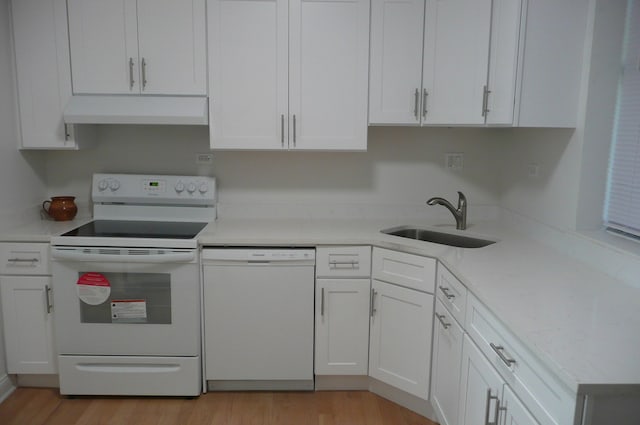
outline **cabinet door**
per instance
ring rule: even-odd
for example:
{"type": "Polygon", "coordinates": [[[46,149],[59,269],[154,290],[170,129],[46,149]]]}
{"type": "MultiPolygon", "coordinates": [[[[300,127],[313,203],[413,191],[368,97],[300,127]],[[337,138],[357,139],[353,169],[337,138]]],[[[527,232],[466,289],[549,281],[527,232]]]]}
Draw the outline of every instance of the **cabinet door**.
{"type": "Polygon", "coordinates": [[[420,106],[421,94],[424,14],[425,0],[373,0],[371,6],[371,48],[369,102],[369,124],[419,124],[422,113],[420,106]]]}
{"type": "Polygon", "coordinates": [[[18,93],[18,109],[20,118],[21,148],[34,149],[76,149],[77,145],[67,131],[63,122],[63,111],[71,95],[71,74],[69,62],[69,54],[66,0],[13,0],[12,5],[12,23],[15,52],[18,93]]]}
{"type": "Polygon", "coordinates": [[[458,425],[458,419],[460,372],[464,331],[438,298],[435,309],[434,332],[431,390],[431,400],[442,425],[458,425]]]}
{"type": "Polygon", "coordinates": [[[525,407],[522,402],[518,399],[508,385],[505,385],[504,388],[501,407],[504,410],[499,413],[504,416],[504,421],[500,424],[509,425],[539,425],[539,423],[525,407]]]}
{"type": "Polygon", "coordinates": [[[316,285],[315,322],[315,373],[319,375],[366,375],[368,368],[370,285],[370,279],[318,279],[316,285]]]}
{"type": "Polygon", "coordinates": [[[145,94],[189,95],[206,95],[206,31],[205,0],[137,0],[139,59],[142,83],[141,92],[145,94]]]}
{"type": "Polygon", "coordinates": [[[431,124],[463,125],[468,124],[484,124],[484,92],[487,82],[492,0],[426,0],[424,42],[423,87],[428,95],[425,107],[427,111],[422,123],[431,124]]]}
{"type": "Polygon", "coordinates": [[[74,93],[113,94],[127,94],[139,92],[136,0],[68,0],[69,34],[74,93]]]}
{"type": "Polygon", "coordinates": [[[498,373],[486,359],[470,338],[465,335],[463,345],[460,391],[459,425],[476,425],[490,423],[498,423],[498,409],[504,382],[498,373]]]}
{"type": "Polygon", "coordinates": [[[522,0],[493,0],[490,58],[489,67],[486,124],[509,125],[513,124],[518,57],[520,24],[521,18],[521,6],[522,0]]]}
{"type": "Polygon", "coordinates": [[[429,395],[429,387],[433,310],[433,295],[373,280],[373,286],[369,366],[369,375],[374,378],[421,398],[427,400],[429,395]]]}
{"type": "Polygon", "coordinates": [[[40,374],[48,374],[57,373],[56,358],[53,341],[51,294],[51,277],[21,276],[0,276],[0,286],[7,366],[7,373],[40,374]]]}
{"type": "Polygon", "coordinates": [[[328,150],[365,150],[367,138],[369,24],[369,0],[290,0],[289,31],[290,63],[289,98],[290,115],[289,126],[289,149],[328,150]]]}
{"type": "Polygon", "coordinates": [[[210,92],[209,102],[210,143],[212,149],[282,149],[288,146],[288,2],[284,0],[208,0],[209,42],[209,80],[210,92]]]}

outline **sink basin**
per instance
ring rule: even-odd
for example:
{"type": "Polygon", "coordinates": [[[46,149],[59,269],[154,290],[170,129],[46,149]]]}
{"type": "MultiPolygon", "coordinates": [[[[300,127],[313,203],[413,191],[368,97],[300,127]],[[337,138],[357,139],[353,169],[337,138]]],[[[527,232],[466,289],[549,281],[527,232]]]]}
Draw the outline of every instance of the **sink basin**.
{"type": "Polygon", "coordinates": [[[465,248],[478,248],[487,246],[496,242],[496,241],[450,233],[441,232],[437,231],[409,226],[401,226],[383,230],[380,232],[387,234],[400,237],[446,245],[465,248]]]}

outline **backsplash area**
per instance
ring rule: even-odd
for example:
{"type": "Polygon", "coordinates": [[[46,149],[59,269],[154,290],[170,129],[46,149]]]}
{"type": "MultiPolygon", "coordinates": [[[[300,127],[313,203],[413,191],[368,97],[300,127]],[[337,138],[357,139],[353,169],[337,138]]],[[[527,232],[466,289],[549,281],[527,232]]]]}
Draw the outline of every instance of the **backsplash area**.
{"type": "MultiPolygon", "coordinates": [[[[474,129],[370,127],[368,152],[299,152],[213,151],[213,165],[196,165],[196,153],[210,152],[207,127],[183,126],[99,126],[98,142],[94,148],[75,152],[47,152],[47,181],[50,194],[68,194],[76,196],[81,203],[89,200],[91,175],[95,172],[184,174],[213,175],[218,179],[221,214],[243,211],[245,216],[258,207],[259,213],[277,216],[306,216],[311,211],[318,211],[320,215],[338,217],[355,213],[366,216],[397,215],[398,208],[418,214],[426,213],[425,200],[432,196],[441,196],[457,200],[457,190],[465,192],[472,207],[496,206],[499,201],[499,159],[492,153],[500,151],[500,129],[474,129]],[[445,169],[445,153],[464,153],[464,169],[456,171],[445,169]]],[[[433,213],[445,215],[446,210],[437,208],[433,213]]]]}

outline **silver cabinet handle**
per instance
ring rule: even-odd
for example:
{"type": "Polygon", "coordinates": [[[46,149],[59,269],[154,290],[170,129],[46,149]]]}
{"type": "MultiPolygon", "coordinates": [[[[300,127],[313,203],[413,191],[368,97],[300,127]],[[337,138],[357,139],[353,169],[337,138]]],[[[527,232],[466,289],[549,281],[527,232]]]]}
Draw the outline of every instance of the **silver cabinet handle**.
{"type": "Polygon", "coordinates": [[[419,103],[420,95],[419,90],[420,89],[416,88],[414,94],[414,115],[417,121],[418,119],[419,121],[419,103]]]}
{"type": "Polygon", "coordinates": [[[377,291],[375,291],[372,287],[371,292],[371,305],[370,316],[372,317],[374,316],[376,312],[375,305],[375,301],[377,293],[377,291]]]}
{"type": "Polygon", "coordinates": [[[129,78],[130,90],[132,90],[135,82],[134,77],[134,71],[133,73],[134,63],[133,58],[130,57],[129,60],[129,78]]]}
{"type": "Polygon", "coordinates": [[[146,71],[147,64],[145,58],[143,57],[141,61],[142,84],[142,88],[143,90],[145,89],[147,84],[146,71]]]}
{"type": "Polygon", "coordinates": [[[500,399],[496,396],[492,396],[491,389],[487,389],[487,397],[485,413],[485,425],[498,425],[498,418],[500,407],[500,399]],[[496,400],[496,407],[494,413],[494,421],[492,422],[489,421],[491,400],[496,400]]]}
{"type": "Polygon", "coordinates": [[[284,141],[285,127],[284,118],[284,114],[282,114],[281,117],[281,146],[284,147],[284,141]]]}
{"type": "Polygon", "coordinates": [[[293,114],[293,144],[295,148],[296,146],[296,116],[297,115],[293,114]]]}
{"type": "Polygon", "coordinates": [[[493,343],[490,343],[490,346],[503,362],[509,367],[513,364],[516,364],[516,360],[515,359],[511,359],[505,356],[503,352],[504,348],[503,346],[497,346],[493,343]]]}
{"type": "Polygon", "coordinates": [[[446,287],[440,286],[439,287],[439,288],[444,295],[445,295],[448,300],[454,299],[455,297],[455,295],[454,294],[450,294],[449,291],[450,289],[446,287]]]}
{"type": "Polygon", "coordinates": [[[491,92],[492,91],[488,90],[488,86],[486,84],[483,88],[483,93],[482,112],[482,116],[486,118],[488,111],[489,113],[488,104],[488,97],[491,92]]]}
{"type": "Polygon", "coordinates": [[[50,314],[53,306],[52,307],[50,296],[51,291],[51,287],[49,285],[45,285],[45,294],[46,310],[47,314],[50,314]]]}
{"type": "Polygon", "coordinates": [[[325,299],[325,287],[321,288],[321,317],[324,317],[325,299]]]}
{"type": "Polygon", "coordinates": [[[451,323],[448,323],[444,321],[445,317],[446,317],[444,314],[440,315],[436,312],[435,315],[443,327],[444,329],[448,329],[451,325],[451,323]]]}
{"type": "Polygon", "coordinates": [[[71,134],[69,130],[69,124],[65,123],[64,126],[64,139],[65,141],[69,141],[71,138],[71,134]]]}
{"type": "Polygon", "coordinates": [[[36,263],[39,261],[38,258],[11,258],[7,260],[7,261],[11,263],[36,263]]]}
{"type": "Polygon", "coordinates": [[[349,261],[337,261],[333,260],[329,262],[329,265],[330,269],[358,269],[359,267],[359,262],[355,260],[349,261]]]}
{"type": "Polygon", "coordinates": [[[423,118],[425,118],[427,114],[428,110],[427,109],[427,103],[428,93],[426,89],[423,89],[423,105],[422,112],[423,118]]]}

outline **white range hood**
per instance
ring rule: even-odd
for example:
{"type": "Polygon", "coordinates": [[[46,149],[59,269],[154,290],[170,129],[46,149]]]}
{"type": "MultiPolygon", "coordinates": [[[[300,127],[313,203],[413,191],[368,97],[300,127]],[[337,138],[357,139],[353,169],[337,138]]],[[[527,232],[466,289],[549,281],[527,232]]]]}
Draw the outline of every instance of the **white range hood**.
{"type": "Polygon", "coordinates": [[[208,125],[208,106],[207,97],[186,96],[182,97],[170,96],[142,96],[112,95],[79,95],[71,97],[64,111],[64,122],[68,124],[157,124],[192,125],[208,125]]]}

